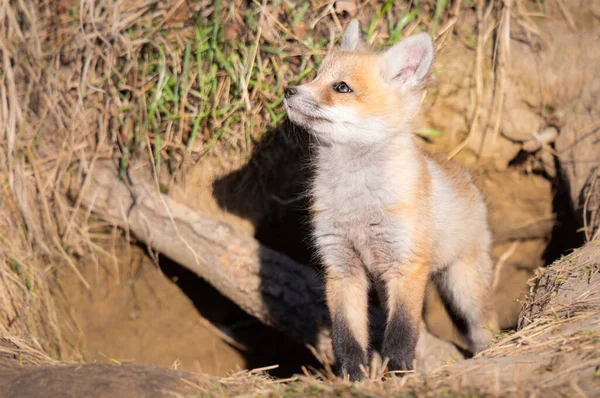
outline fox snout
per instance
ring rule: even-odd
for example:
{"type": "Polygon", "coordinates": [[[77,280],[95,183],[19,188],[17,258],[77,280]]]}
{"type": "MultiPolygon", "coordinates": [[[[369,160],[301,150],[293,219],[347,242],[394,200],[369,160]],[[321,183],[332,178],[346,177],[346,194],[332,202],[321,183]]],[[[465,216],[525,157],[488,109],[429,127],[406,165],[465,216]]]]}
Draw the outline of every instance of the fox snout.
{"type": "Polygon", "coordinates": [[[284,96],[286,99],[289,98],[298,93],[298,92],[297,88],[293,87],[288,87],[284,89],[284,96]]]}
{"type": "Polygon", "coordinates": [[[305,127],[308,127],[309,119],[314,116],[316,104],[312,94],[311,94],[310,90],[304,89],[301,87],[298,86],[294,87],[288,87],[284,89],[284,106],[289,116],[292,121],[305,127]]]}

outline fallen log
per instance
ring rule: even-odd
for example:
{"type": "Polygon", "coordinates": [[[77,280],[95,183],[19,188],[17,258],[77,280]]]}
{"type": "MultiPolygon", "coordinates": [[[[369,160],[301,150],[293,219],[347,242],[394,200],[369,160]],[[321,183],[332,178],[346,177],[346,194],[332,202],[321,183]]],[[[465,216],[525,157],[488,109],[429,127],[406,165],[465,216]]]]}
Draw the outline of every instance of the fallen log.
{"type": "MultiPolygon", "coordinates": [[[[90,181],[85,189],[80,192],[82,203],[99,216],[130,232],[139,240],[190,270],[210,283],[222,294],[263,323],[280,331],[296,342],[313,346],[320,355],[332,362],[329,315],[324,300],[322,280],[314,270],[291,259],[283,254],[261,244],[251,236],[239,231],[208,213],[193,210],[173,200],[161,193],[156,185],[143,176],[131,174],[128,184],[119,178],[115,167],[110,162],[98,163],[87,177],[90,181]]],[[[455,346],[436,338],[424,330],[417,346],[417,368],[423,370],[433,370],[447,361],[463,358],[455,346]]],[[[371,318],[381,324],[382,314],[375,309],[371,318]]]]}

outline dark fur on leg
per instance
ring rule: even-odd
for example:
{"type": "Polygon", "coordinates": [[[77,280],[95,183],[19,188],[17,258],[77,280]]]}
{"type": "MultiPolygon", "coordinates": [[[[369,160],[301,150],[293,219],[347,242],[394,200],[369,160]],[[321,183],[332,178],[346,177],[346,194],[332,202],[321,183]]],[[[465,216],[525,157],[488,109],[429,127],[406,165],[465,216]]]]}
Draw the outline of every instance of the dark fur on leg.
{"type": "Polygon", "coordinates": [[[457,306],[453,300],[451,293],[444,285],[442,282],[442,278],[447,278],[444,270],[435,275],[434,281],[436,284],[443,305],[458,331],[465,336],[468,336],[469,330],[469,325],[465,315],[457,306]]]}
{"type": "Polygon", "coordinates": [[[382,349],[382,358],[388,358],[388,368],[390,371],[397,370],[413,370],[413,363],[419,332],[419,324],[412,321],[402,306],[399,306],[389,320],[386,329],[382,349]]]}
{"type": "Polygon", "coordinates": [[[364,375],[359,365],[365,366],[367,361],[367,353],[353,336],[343,316],[337,315],[333,318],[332,337],[332,341],[334,354],[338,365],[338,373],[341,378],[348,374],[351,380],[355,381],[362,380],[364,375]]]}
{"type": "Polygon", "coordinates": [[[468,340],[470,344],[470,351],[474,354],[486,348],[493,334],[486,327],[494,330],[498,328],[493,302],[493,292],[489,267],[483,265],[491,262],[486,256],[481,261],[472,261],[464,260],[455,263],[443,271],[436,274],[434,279],[443,302],[458,329],[468,340]],[[460,278],[460,285],[468,287],[457,291],[455,281],[460,278]]]}

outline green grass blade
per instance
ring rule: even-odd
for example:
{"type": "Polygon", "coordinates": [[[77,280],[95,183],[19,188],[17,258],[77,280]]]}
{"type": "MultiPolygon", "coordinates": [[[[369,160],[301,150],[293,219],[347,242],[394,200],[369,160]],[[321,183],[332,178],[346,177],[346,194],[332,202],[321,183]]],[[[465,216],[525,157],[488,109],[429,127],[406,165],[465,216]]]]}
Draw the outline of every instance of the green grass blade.
{"type": "Polygon", "coordinates": [[[448,3],[448,0],[437,0],[436,3],[436,7],[435,9],[433,21],[431,29],[431,34],[434,35],[437,29],[439,22],[440,16],[442,12],[448,3]]]}

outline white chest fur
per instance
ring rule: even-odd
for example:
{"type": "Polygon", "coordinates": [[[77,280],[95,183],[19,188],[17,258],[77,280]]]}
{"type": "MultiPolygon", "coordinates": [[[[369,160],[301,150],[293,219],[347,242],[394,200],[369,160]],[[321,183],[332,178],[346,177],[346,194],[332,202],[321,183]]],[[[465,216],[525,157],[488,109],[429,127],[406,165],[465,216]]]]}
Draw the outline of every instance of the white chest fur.
{"type": "Polygon", "coordinates": [[[367,148],[352,148],[337,146],[319,148],[316,161],[316,177],[312,188],[317,212],[323,210],[340,216],[344,219],[353,220],[380,214],[386,206],[411,198],[417,184],[419,162],[410,137],[397,140],[393,142],[367,148]]]}
{"type": "Polygon", "coordinates": [[[403,255],[410,245],[410,234],[407,226],[403,219],[390,216],[384,209],[413,198],[418,172],[418,161],[410,157],[411,151],[405,147],[395,148],[387,146],[366,150],[358,150],[330,147],[320,148],[316,162],[317,170],[313,188],[315,241],[322,254],[332,260],[327,263],[334,263],[347,261],[343,252],[352,251],[360,257],[363,265],[370,269],[375,265],[383,265],[395,261],[403,255]],[[391,156],[390,151],[394,151],[400,156],[391,156]]]}

